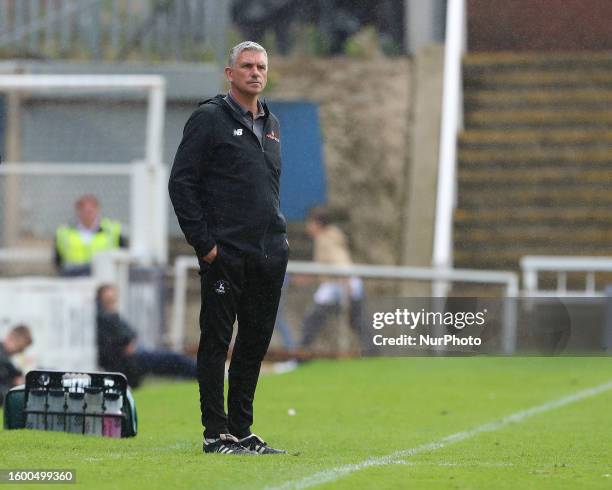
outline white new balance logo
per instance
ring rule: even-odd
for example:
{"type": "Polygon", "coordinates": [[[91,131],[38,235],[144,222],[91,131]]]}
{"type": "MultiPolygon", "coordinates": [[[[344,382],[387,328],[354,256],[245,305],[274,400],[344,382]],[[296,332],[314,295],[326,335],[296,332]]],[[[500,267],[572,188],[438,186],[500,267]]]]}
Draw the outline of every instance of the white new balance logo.
{"type": "Polygon", "coordinates": [[[235,136],[242,136],[243,132],[243,129],[241,128],[237,129],[234,129],[233,134],[235,136]]]}

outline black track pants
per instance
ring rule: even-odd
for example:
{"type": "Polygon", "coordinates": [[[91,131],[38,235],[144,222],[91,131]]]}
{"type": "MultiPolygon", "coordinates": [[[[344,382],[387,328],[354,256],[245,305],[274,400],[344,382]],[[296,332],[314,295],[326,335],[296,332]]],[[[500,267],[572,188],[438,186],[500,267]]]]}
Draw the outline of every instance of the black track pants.
{"type": "Polygon", "coordinates": [[[204,437],[213,438],[222,433],[230,433],[240,438],[249,435],[253,419],[253,401],[261,364],[269,345],[272,335],[288,258],[288,246],[283,235],[281,243],[266,255],[244,255],[226,249],[221,245],[216,259],[210,265],[200,262],[202,305],[200,315],[200,326],[201,334],[197,360],[197,365],[202,423],[205,428],[204,437]],[[238,331],[229,370],[228,415],[224,408],[224,367],[236,317],[238,321],[238,331]]]}

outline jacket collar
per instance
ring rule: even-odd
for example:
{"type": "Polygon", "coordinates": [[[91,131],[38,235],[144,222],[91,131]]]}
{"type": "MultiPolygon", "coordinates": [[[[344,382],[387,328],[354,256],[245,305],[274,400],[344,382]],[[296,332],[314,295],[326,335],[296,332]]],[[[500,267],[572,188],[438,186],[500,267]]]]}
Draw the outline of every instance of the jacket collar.
{"type": "MultiPolygon", "coordinates": [[[[214,97],[202,100],[198,103],[199,107],[205,104],[212,104],[221,106],[226,108],[228,111],[235,119],[240,120],[239,118],[240,116],[236,113],[225,99],[226,94],[219,94],[214,97]]],[[[270,112],[266,100],[262,97],[259,101],[266,117],[270,116],[270,112]]]]}
{"type": "MultiPolygon", "coordinates": [[[[230,90],[224,98],[224,101],[228,103],[232,109],[240,113],[244,117],[253,117],[250,111],[240,104],[234,96],[230,90]]],[[[257,103],[257,108],[258,112],[255,115],[255,119],[260,117],[264,117],[266,114],[264,110],[262,102],[258,98],[257,103]]]]}

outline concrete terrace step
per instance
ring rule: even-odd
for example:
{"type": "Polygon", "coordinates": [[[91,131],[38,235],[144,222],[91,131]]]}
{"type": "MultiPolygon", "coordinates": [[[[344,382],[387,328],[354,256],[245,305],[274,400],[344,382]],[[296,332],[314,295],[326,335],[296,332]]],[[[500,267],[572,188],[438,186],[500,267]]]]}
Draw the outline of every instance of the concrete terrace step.
{"type": "Polygon", "coordinates": [[[550,147],[557,148],[561,145],[568,147],[600,146],[612,149],[612,129],[592,129],[573,128],[569,129],[511,129],[507,130],[493,129],[468,129],[459,134],[459,143],[462,148],[508,147],[514,150],[521,146],[530,147],[550,147]]]}
{"type": "Polygon", "coordinates": [[[454,256],[454,266],[460,268],[474,268],[508,270],[520,270],[520,258],[527,255],[567,255],[590,256],[608,256],[612,254],[612,249],[608,250],[603,250],[599,247],[587,247],[581,246],[575,247],[569,247],[560,245],[553,247],[549,245],[547,246],[529,247],[504,249],[499,247],[491,247],[487,246],[479,249],[470,250],[462,249],[455,249],[454,256]]]}
{"type": "Polygon", "coordinates": [[[460,208],[456,209],[454,217],[456,226],[507,226],[531,224],[537,224],[573,226],[596,225],[609,226],[612,222],[612,209],[584,207],[550,208],[537,208],[522,206],[510,206],[502,208],[484,208],[470,209],[460,208]]]}
{"type": "Polygon", "coordinates": [[[518,109],[512,110],[494,109],[471,111],[467,111],[465,115],[465,123],[472,128],[519,128],[532,127],[536,128],[549,127],[558,127],[567,128],[572,127],[587,128],[596,127],[607,128],[612,126],[612,111],[604,108],[591,110],[559,109],[518,109]]]}
{"type": "Polygon", "coordinates": [[[477,227],[456,227],[454,233],[455,244],[464,244],[468,247],[492,246],[498,244],[517,243],[523,246],[533,246],[553,244],[562,242],[566,245],[592,246],[597,245],[607,248],[612,252],[612,224],[605,228],[598,226],[590,226],[572,227],[571,231],[564,225],[538,224],[536,225],[524,225],[477,227]]]}
{"type": "Polygon", "coordinates": [[[612,90],[602,89],[584,89],[580,87],[572,89],[540,90],[523,89],[511,90],[468,90],[463,94],[467,112],[474,110],[492,108],[519,108],[524,107],[532,109],[552,107],[562,109],[596,108],[612,107],[612,90]]]}
{"type": "Polygon", "coordinates": [[[531,148],[505,148],[501,151],[493,146],[489,148],[472,148],[464,145],[459,148],[459,166],[487,167],[491,166],[510,167],[521,166],[525,167],[571,165],[580,165],[605,166],[612,164],[612,148],[598,147],[566,147],[558,145],[544,148],[539,147],[531,148]]]}
{"type": "MultiPolygon", "coordinates": [[[[478,268],[486,268],[486,266],[480,265],[479,257],[483,258],[487,257],[493,261],[497,259],[505,261],[514,261],[512,269],[518,269],[520,258],[527,255],[557,255],[596,256],[603,256],[608,257],[612,255],[612,245],[603,248],[600,244],[592,244],[572,243],[565,240],[551,241],[547,243],[521,243],[516,240],[509,240],[511,241],[492,243],[493,242],[463,244],[462,246],[455,249],[456,257],[464,257],[471,256],[473,267],[478,268]]],[[[465,267],[466,261],[462,261],[462,267],[465,267]]]]}
{"type": "Polygon", "coordinates": [[[573,70],[592,66],[612,68],[612,52],[600,51],[583,51],[579,52],[494,52],[469,53],[465,57],[463,63],[464,71],[492,71],[525,69],[556,70],[573,70]]]}
{"type": "Polygon", "coordinates": [[[545,88],[574,89],[594,89],[607,90],[612,89],[612,69],[604,70],[597,68],[574,71],[548,71],[526,70],[498,71],[473,73],[467,72],[464,77],[464,85],[467,91],[476,89],[485,90],[495,89],[500,90],[523,89],[528,88],[536,90],[545,88]]]}
{"type": "Polygon", "coordinates": [[[469,185],[484,184],[494,184],[499,181],[508,184],[564,184],[580,182],[582,184],[598,184],[605,182],[612,184],[612,166],[606,169],[575,166],[565,166],[560,168],[551,167],[543,168],[530,168],[498,167],[474,170],[474,169],[459,168],[459,182],[469,185]]]}
{"type": "Polygon", "coordinates": [[[462,186],[459,191],[458,200],[458,207],[465,208],[476,208],[483,207],[487,208],[504,207],[510,207],[514,205],[538,207],[560,207],[591,206],[595,207],[612,206],[612,194],[609,183],[596,186],[577,185],[579,186],[565,185],[552,187],[534,186],[528,188],[500,183],[499,185],[467,189],[462,186]]]}

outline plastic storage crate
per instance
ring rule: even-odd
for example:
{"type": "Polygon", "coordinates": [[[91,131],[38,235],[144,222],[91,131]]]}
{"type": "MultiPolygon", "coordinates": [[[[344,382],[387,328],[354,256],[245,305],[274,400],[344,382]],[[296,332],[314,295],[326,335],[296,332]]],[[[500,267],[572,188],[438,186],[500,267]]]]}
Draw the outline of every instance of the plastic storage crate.
{"type": "Polygon", "coordinates": [[[137,416],[136,405],[124,375],[120,373],[92,372],[72,372],[48,370],[34,370],[27,373],[25,385],[14,387],[7,394],[4,401],[4,429],[31,429],[68,432],[111,437],[134,437],[137,433],[137,416]]]}

